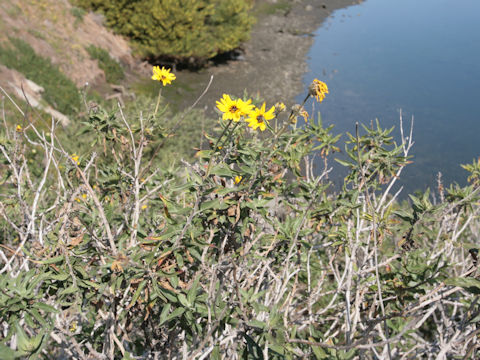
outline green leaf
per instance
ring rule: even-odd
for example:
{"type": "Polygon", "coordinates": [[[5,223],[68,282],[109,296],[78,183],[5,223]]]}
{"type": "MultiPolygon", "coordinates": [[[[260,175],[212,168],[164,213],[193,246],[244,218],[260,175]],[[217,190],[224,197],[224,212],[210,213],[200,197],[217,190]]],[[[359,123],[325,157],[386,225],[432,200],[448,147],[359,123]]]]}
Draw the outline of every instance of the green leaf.
{"type": "Polygon", "coordinates": [[[39,261],[40,264],[52,264],[60,262],[64,260],[64,255],[60,255],[56,257],[55,257],[45,260],[39,261]]]}
{"type": "Polygon", "coordinates": [[[163,307],[161,314],[160,315],[160,325],[161,325],[167,320],[167,316],[170,310],[172,304],[168,303],[163,307]]]}
{"type": "Polygon", "coordinates": [[[210,209],[214,209],[223,210],[229,207],[229,204],[228,204],[220,198],[216,198],[216,199],[208,201],[203,202],[200,206],[200,210],[203,211],[210,209]]]}
{"type": "Polygon", "coordinates": [[[165,321],[169,321],[175,318],[180,316],[184,313],[186,309],[184,308],[178,308],[173,311],[173,312],[168,315],[165,321]]]}
{"type": "Polygon", "coordinates": [[[468,291],[475,294],[479,294],[480,292],[480,280],[475,279],[470,277],[468,278],[456,277],[458,278],[449,278],[444,281],[448,285],[458,286],[464,288],[468,291]]]}
{"type": "Polygon", "coordinates": [[[15,351],[8,347],[2,344],[0,344],[0,353],[3,360],[13,360],[17,357],[15,355],[15,351]]]}
{"type": "Polygon", "coordinates": [[[131,301],[129,305],[128,304],[128,308],[131,308],[135,304],[139,297],[142,291],[146,285],[147,284],[147,280],[143,280],[139,285],[133,296],[131,301]]]}
{"type": "Polygon", "coordinates": [[[187,293],[187,300],[189,304],[194,304],[199,286],[199,282],[200,278],[198,275],[196,279],[195,279],[187,293]]]}
{"type": "Polygon", "coordinates": [[[45,334],[39,334],[32,337],[28,338],[23,330],[17,323],[16,325],[17,340],[18,352],[16,352],[20,355],[29,355],[29,357],[37,355],[41,351],[41,347],[42,343],[45,338],[45,334]]]}
{"type": "Polygon", "coordinates": [[[59,274],[51,275],[50,278],[54,280],[60,281],[64,281],[70,277],[70,274],[68,273],[61,273],[59,274]]]}
{"type": "Polygon", "coordinates": [[[63,296],[74,293],[78,291],[78,287],[77,286],[71,285],[72,286],[68,287],[61,291],[56,294],[59,296],[63,296]]]}
{"type": "Polygon", "coordinates": [[[79,280],[78,283],[79,286],[87,288],[91,288],[92,287],[98,290],[100,287],[100,285],[92,281],[88,280],[79,280]]]}
{"type": "Polygon", "coordinates": [[[248,326],[254,327],[255,328],[260,329],[262,330],[267,328],[267,324],[265,322],[257,320],[253,320],[249,322],[248,321],[248,326]]]}
{"type": "Polygon", "coordinates": [[[177,262],[177,264],[179,268],[183,268],[184,264],[183,256],[179,253],[181,252],[175,251],[174,254],[175,258],[177,262]]]}
{"type": "Polygon", "coordinates": [[[223,163],[222,163],[212,167],[210,170],[210,174],[225,177],[233,177],[237,174],[233,170],[228,167],[229,166],[223,163]]]}
{"type": "Polygon", "coordinates": [[[189,308],[191,305],[188,301],[186,297],[183,293],[179,293],[177,297],[179,302],[185,307],[189,308]]]}
{"type": "Polygon", "coordinates": [[[32,308],[27,311],[35,318],[35,319],[40,324],[44,327],[46,327],[48,325],[46,321],[40,314],[36,309],[32,308]]]}
{"type": "Polygon", "coordinates": [[[170,301],[170,302],[175,303],[177,300],[176,296],[174,295],[176,294],[171,291],[166,289],[160,289],[160,294],[170,301]]]}

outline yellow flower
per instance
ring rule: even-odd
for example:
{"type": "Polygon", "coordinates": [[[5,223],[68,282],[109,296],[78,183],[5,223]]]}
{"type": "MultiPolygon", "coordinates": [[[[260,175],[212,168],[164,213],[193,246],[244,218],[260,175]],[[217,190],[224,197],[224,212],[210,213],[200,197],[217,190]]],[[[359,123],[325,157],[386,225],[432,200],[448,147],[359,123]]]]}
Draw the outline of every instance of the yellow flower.
{"type": "Polygon", "coordinates": [[[22,132],[23,129],[21,125],[18,124],[16,127],[16,131],[18,132],[22,132]]]}
{"type": "Polygon", "coordinates": [[[144,210],[148,208],[149,207],[145,204],[143,205],[142,205],[141,209],[144,210]]]}
{"type": "Polygon", "coordinates": [[[70,330],[71,333],[74,333],[76,331],[77,327],[77,321],[72,321],[71,325],[69,330],[70,330]]]}
{"type": "Polygon", "coordinates": [[[87,199],[87,193],[86,195],[85,193],[81,195],[83,199],[87,199]]]}
{"type": "Polygon", "coordinates": [[[74,153],[74,155],[73,153],[70,157],[70,159],[78,165],[80,164],[79,160],[79,156],[74,153]]]}
{"type": "Polygon", "coordinates": [[[326,94],[330,93],[329,92],[327,85],[323,82],[318,80],[319,79],[314,79],[309,88],[309,93],[311,96],[315,96],[318,102],[321,103],[324,99],[326,94]]]}
{"type": "Polygon", "coordinates": [[[166,84],[171,84],[172,81],[176,79],[176,78],[175,74],[171,73],[170,74],[170,69],[167,69],[162,66],[161,70],[159,66],[154,66],[153,69],[153,74],[152,78],[153,80],[157,80],[162,82],[164,87],[166,84]]]}
{"type": "Polygon", "coordinates": [[[246,116],[256,107],[252,104],[252,100],[250,98],[248,101],[244,101],[241,99],[237,99],[238,105],[241,110],[241,116],[246,116]]]}
{"type": "Polygon", "coordinates": [[[265,105],[266,107],[265,101],[261,108],[256,108],[250,112],[249,117],[246,121],[250,124],[248,126],[253,128],[255,131],[258,127],[263,132],[266,128],[266,122],[274,118],[276,116],[274,115],[275,107],[273,106],[267,111],[265,111],[265,105]]]}
{"type": "Polygon", "coordinates": [[[234,182],[235,184],[239,184],[242,180],[242,176],[235,176],[234,182]]]}
{"type": "Polygon", "coordinates": [[[245,102],[240,99],[236,100],[232,100],[230,96],[224,93],[223,96],[220,100],[216,102],[218,109],[223,113],[222,120],[232,120],[238,122],[242,116],[248,114],[253,105],[250,104],[251,100],[245,102]]]}

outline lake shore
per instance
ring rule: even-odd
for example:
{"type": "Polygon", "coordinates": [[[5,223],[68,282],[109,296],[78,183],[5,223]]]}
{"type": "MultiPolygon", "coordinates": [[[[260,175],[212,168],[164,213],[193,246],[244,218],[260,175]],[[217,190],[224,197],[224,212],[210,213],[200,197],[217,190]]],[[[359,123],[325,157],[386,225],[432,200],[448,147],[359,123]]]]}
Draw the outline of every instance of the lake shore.
{"type": "Polygon", "coordinates": [[[282,2],[271,0],[261,0],[254,6],[258,19],[252,30],[251,39],[243,45],[243,51],[236,59],[212,66],[198,73],[183,71],[177,72],[178,81],[188,86],[188,90],[183,87],[178,87],[177,95],[190,100],[201,93],[213,74],[213,81],[208,91],[198,104],[197,108],[205,109],[208,114],[213,114],[215,103],[225,92],[235,96],[242,96],[245,90],[251,96],[257,96],[267,102],[267,107],[278,101],[282,101],[291,106],[304,87],[303,77],[308,69],[306,61],[308,52],[314,40],[313,33],[335,10],[359,3],[359,0],[303,0],[287,2],[288,7],[281,7],[282,2]]]}

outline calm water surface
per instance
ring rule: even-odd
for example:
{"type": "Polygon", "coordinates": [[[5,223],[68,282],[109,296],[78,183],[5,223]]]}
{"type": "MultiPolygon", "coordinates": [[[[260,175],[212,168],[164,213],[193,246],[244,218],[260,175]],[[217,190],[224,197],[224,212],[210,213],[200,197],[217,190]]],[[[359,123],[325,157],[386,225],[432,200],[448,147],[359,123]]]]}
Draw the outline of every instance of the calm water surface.
{"type": "Polygon", "coordinates": [[[446,184],[455,181],[465,185],[467,173],[458,164],[471,163],[480,153],[480,0],[368,0],[363,3],[335,12],[315,34],[315,41],[309,56],[310,71],[305,77],[306,88],[315,77],[328,83],[330,92],[325,101],[315,109],[320,111],[325,124],[335,124],[334,132],[355,132],[355,121],[367,123],[377,118],[384,127],[398,126],[399,110],[402,109],[404,122],[414,116],[414,163],[405,169],[402,175],[402,185],[409,191],[435,186],[436,174],[440,171],[446,184]]]}

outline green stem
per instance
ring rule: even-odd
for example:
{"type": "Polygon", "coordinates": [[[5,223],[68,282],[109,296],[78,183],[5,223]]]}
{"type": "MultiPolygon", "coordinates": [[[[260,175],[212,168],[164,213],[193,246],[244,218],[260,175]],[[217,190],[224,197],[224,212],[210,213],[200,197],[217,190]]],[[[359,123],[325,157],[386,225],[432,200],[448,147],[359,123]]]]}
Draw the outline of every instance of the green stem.
{"type": "Polygon", "coordinates": [[[223,130],[221,134],[217,140],[214,146],[214,152],[210,158],[204,177],[205,180],[208,177],[209,173],[213,158],[213,156],[217,150],[218,149],[218,145],[220,141],[227,131],[230,126],[232,122],[232,120],[229,120],[229,121],[223,130]]]}
{"type": "Polygon", "coordinates": [[[229,134],[224,141],[220,146],[222,149],[228,139],[233,134],[234,134],[235,131],[238,126],[239,126],[240,122],[239,120],[238,122],[236,122],[234,127],[232,129],[229,134]]]}
{"type": "Polygon", "coordinates": [[[158,111],[159,106],[162,92],[162,88],[161,86],[158,94],[158,96],[157,101],[154,113],[154,117],[155,117],[158,111]]]}
{"type": "MultiPolygon", "coordinates": [[[[300,114],[296,111],[292,109],[287,121],[284,125],[275,135],[276,138],[278,138],[288,127],[291,123],[293,123],[292,119],[300,114]]],[[[302,109],[306,102],[310,97],[311,95],[308,93],[303,101],[299,107],[299,109],[302,109]]]]}

